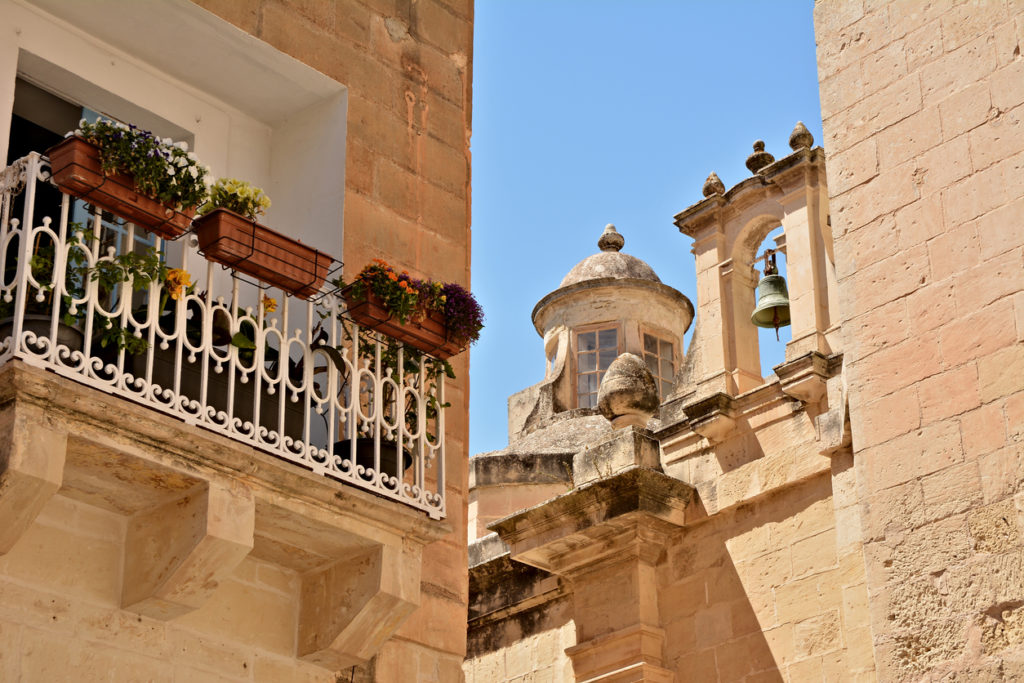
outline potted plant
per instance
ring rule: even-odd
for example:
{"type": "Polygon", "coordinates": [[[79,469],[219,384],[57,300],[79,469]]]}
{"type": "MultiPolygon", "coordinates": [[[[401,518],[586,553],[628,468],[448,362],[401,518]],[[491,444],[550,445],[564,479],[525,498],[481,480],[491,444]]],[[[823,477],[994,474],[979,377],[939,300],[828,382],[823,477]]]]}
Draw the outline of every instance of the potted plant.
{"type": "Polygon", "coordinates": [[[359,324],[379,331],[419,350],[441,359],[446,359],[463,351],[478,338],[483,325],[483,313],[479,304],[470,292],[458,284],[414,279],[405,271],[398,273],[386,261],[375,259],[360,272],[352,283],[342,287],[341,294],[347,303],[347,314],[359,324]]]}
{"type": "Polygon", "coordinates": [[[210,189],[209,201],[199,209],[200,217],[193,222],[200,250],[207,259],[241,272],[304,299],[310,298],[318,293],[325,279],[333,257],[285,236],[257,222],[257,218],[270,206],[270,202],[262,190],[240,180],[221,178],[210,189]]]}
{"type": "Polygon", "coordinates": [[[200,164],[184,142],[174,143],[168,138],[161,139],[149,132],[136,127],[102,119],[92,124],[82,119],[79,127],[62,142],[48,150],[53,182],[64,191],[111,212],[166,239],[175,239],[189,229],[196,208],[206,196],[205,177],[208,169],[200,164]]]}

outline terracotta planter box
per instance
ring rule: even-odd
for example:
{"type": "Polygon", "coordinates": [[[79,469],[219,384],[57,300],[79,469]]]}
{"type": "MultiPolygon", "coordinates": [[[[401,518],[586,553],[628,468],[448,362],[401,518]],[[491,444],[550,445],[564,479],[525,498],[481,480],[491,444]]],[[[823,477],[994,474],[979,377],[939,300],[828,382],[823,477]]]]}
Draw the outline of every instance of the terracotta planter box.
{"type": "Polygon", "coordinates": [[[340,292],[346,301],[348,316],[364,327],[373,329],[396,339],[410,346],[443,360],[459,353],[464,349],[447,338],[447,330],[443,314],[437,311],[430,311],[426,317],[418,320],[409,320],[403,325],[387,311],[382,300],[369,291],[365,300],[357,300],[352,293],[352,284],[340,292]]]}
{"type": "Polygon", "coordinates": [[[193,221],[200,248],[207,259],[241,272],[263,282],[277,287],[298,297],[307,299],[317,294],[323,284],[333,259],[328,255],[226,209],[217,209],[193,221]]]}
{"type": "Polygon", "coordinates": [[[101,167],[98,147],[79,137],[70,137],[46,151],[50,161],[53,182],[65,192],[110,212],[166,239],[174,240],[189,229],[195,211],[194,207],[186,211],[180,211],[136,191],[133,177],[122,173],[104,174],[101,167]]]}

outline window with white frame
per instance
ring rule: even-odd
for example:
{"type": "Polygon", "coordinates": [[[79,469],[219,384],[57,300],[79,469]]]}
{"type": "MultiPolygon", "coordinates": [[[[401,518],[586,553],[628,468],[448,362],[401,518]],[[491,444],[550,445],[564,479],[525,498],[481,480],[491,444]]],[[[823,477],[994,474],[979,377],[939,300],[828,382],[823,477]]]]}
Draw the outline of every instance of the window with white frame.
{"type": "Polygon", "coordinates": [[[8,161],[16,141],[24,140],[20,109],[26,106],[40,114],[33,123],[53,133],[71,122],[71,109],[83,107],[177,140],[189,141],[197,156],[212,169],[212,176],[238,177],[264,189],[274,202],[266,217],[267,225],[341,258],[347,92],[345,86],[248,34],[193,3],[154,0],[146,3],[83,3],[60,0],[28,0],[24,2],[0,2],[0,25],[10,28],[9,39],[0,46],[0,155],[8,161]]]}
{"type": "Polygon", "coordinates": [[[620,333],[616,326],[578,331],[575,336],[576,358],[576,384],[577,408],[596,408],[598,389],[607,369],[619,354],[620,333]]]}
{"type": "Polygon", "coordinates": [[[672,391],[675,373],[674,352],[674,346],[672,342],[648,332],[643,332],[643,357],[648,368],[654,377],[658,388],[660,397],[664,398],[672,391]]]}

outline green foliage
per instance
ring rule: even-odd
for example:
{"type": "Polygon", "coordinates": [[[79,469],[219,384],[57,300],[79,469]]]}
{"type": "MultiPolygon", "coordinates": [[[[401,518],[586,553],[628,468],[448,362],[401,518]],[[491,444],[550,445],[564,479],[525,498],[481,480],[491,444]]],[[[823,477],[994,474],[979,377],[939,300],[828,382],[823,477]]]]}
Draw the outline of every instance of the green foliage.
{"type": "MultiPolygon", "coordinates": [[[[482,308],[470,292],[458,284],[414,279],[405,271],[398,273],[385,261],[375,258],[370,264],[363,268],[349,287],[348,294],[355,301],[365,300],[370,293],[381,299],[385,309],[401,324],[424,317],[432,310],[443,314],[449,340],[464,348],[478,339],[483,326],[484,318],[482,308]]],[[[340,278],[332,283],[343,289],[345,284],[340,278]]]]}
{"type": "Polygon", "coordinates": [[[138,191],[166,204],[179,208],[190,208],[201,204],[207,196],[205,177],[210,170],[201,164],[184,142],[173,143],[170,138],[160,138],[135,126],[102,119],[91,124],[83,119],[74,134],[100,147],[100,162],[105,173],[121,172],[133,176],[138,191]]]}
{"type": "MultiPolygon", "coordinates": [[[[27,314],[48,315],[52,312],[52,299],[51,294],[55,286],[56,249],[54,240],[47,235],[38,235],[29,262],[31,275],[45,296],[40,302],[32,291],[27,294],[25,311],[27,314]]],[[[72,297],[81,298],[84,294],[86,256],[80,248],[75,248],[79,241],[72,230],[76,227],[80,229],[80,225],[73,223],[69,225],[70,236],[66,239],[69,245],[65,267],[65,286],[70,295],[63,295],[60,310],[61,322],[74,326],[84,313],[80,310],[72,316],[70,309],[72,297]]],[[[9,318],[13,315],[14,307],[13,300],[9,302],[0,297],[0,319],[9,318]]],[[[5,277],[10,282],[14,277],[13,270],[17,268],[18,257],[16,256],[7,261],[10,270],[5,277]]],[[[11,251],[17,247],[17,242],[12,242],[7,246],[11,251]]]]}
{"type": "Polygon", "coordinates": [[[220,178],[209,188],[209,200],[199,208],[198,213],[203,215],[217,208],[223,208],[253,220],[262,215],[271,205],[269,197],[259,188],[255,187],[248,182],[232,178],[220,178]]]}
{"type": "MultiPolygon", "coordinates": [[[[416,284],[407,271],[396,273],[388,263],[380,259],[374,259],[372,263],[363,268],[351,286],[351,291],[356,300],[363,300],[367,298],[367,293],[371,292],[382,300],[387,311],[403,324],[420,311],[420,298],[416,284]]],[[[343,284],[339,280],[336,284],[343,284]]]]}
{"type": "Polygon", "coordinates": [[[147,289],[154,283],[161,283],[167,278],[168,269],[161,259],[160,254],[153,246],[141,253],[131,252],[119,254],[110,260],[99,260],[89,271],[90,280],[97,282],[101,292],[111,293],[119,284],[131,282],[134,291],[141,291],[147,289]]]}

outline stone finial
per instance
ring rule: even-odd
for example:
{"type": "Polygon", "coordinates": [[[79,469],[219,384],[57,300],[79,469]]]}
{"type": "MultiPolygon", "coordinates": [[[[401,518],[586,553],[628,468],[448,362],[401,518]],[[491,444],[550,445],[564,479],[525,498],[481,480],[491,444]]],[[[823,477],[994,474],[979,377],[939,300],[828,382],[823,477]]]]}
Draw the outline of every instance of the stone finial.
{"type": "Polygon", "coordinates": [[[798,121],[789,137],[789,145],[792,150],[796,151],[803,148],[812,148],[814,141],[813,136],[802,122],[798,121]]]}
{"type": "Polygon", "coordinates": [[[629,353],[623,353],[610,364],[602,380],[598,392],[598,409],[605,418],[611,421],[613,428],[618,429],[632,425],[643,428],[659,408],[659,400],[657,386],[653,376],[645,363],[639,356],[629,353]]]}
{"type": "Polygon", "coordinates": [[[617,232],[615,226],[609,223],[605,228],[597,243],[600,250],[605,252],[612,251],[620,251],[624,245],[624,239],[622,235],[617,232]]]}
{"type": "Polygon", "coordinates": [[[753,145],[753,153],[747,159],[745,165],[752,173],[757,173],[767,166],[775,161],[774,156],[765,151],[765,143],[761,140],[757,140],[753,145]]]}
{"type": "Polygon", "coordinates": [[[702,189],[702,193],[704,197],[708,197],[714,194],[724,194],[725,190],[724,184],[722,182],[715,172],[711,172],[704,183],[702,189]]]}

